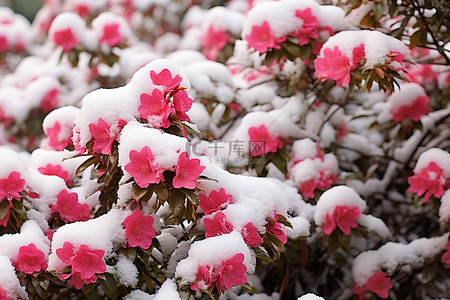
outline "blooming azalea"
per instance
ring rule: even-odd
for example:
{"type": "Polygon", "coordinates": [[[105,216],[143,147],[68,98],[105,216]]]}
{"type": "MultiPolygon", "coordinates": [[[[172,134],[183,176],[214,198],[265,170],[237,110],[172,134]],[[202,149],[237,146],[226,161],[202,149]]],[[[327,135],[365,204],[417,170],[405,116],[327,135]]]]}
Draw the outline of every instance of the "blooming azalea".
{"type": "Polygon", "coordinates": [[[112,24],[107,24],[103,26],[102,31],[102,35],[99,40],[100,44],[106,44],[110,46],[111,47],[115,46],[121,42],[122,38],[122,36],[119,29],[119,25],[118,23],[114,23],[112,24]]]}
{"type": "Polygon", "coordinates": [[[65,169],[64,171],[60,165],[56,165],[48,164],[44,167],[39,167],[38,170],[41,174],[48,175],[50,176],[51,175],[57,176],[61,178],[65,181],[68,186],[71,186],[71,180],[69,174],[65,169]]]}
{"type": "Polygon", "coordinates": [[[136,247],[138,246],[144,249],[148,249],[152,243],[152,239],[156,236],[155,231],[153,227],[154,218],[151,216],[145,216],[140,210],[136,210],[125,219],[123,223],[125,227],[125,233],[130,247],[136,247]]]}
{"type": "Polygon", "coordinates": [[[93,124],[89,124],[89,130],[94,140],[94,143],[92,148],[94,152],[105,154],[110,154],[112,145],[115,139],[111,135],[110,129],[110,125],[101,118],[99,118],[97,124],[98,125],[93,124]]]}
{"type": "Polygon", "coordinates": [[[164,87],[164,92],[166,93],[170,92],[174,90],[178,87],[182,80],[182,79],[178,74],[174,77],[172,79],[172,75],[171,72],[167,69],[163,69],[160,73],[156,73],[154,70],[150,71],[150,76],[153,83],[153,84],[164,87]]]}
{"type": "Polygon", "coordinates": [[[129,154],[130,162],[124,167],[125,171],[129,173],[134,179],[137,185],[142,188],[146,188],[149,184],[160,183],[162,176],[162,170],[157,170],[153,163],[154,158],[149,146],[144,146],[139,153],[137,150],[131,150],[129,154]]]}
{"type": "Polygon", "coordinates": [[[197,270],[197,273],[195,283],[191,284],[190,287],[193,290],[205,290],[213,285],[217,278],[218,274],[215,274],[214,270],[211,266],[207,265],[205,266],[199,266],[197,270]]]}
{"type": "Polygon", "coordinates": [[[365,46],[364,44],[360,44],[360,46],[354,48],[352,52],[352,59],[351,68],[352,70],[356,68],[363,59],[364,61],[365,55],[365,46]]]}
{"type": "Polygon", "coordinates": [[[72,264],[72,260],[76,253],[76,252],[75,248],[73,244],[69,242],[64,242],[63,247],[61,248],[56,249],[56,254],[59,259],[65,264],[67,265],[71,265],[72,264]]]}
{"type": "Polygon", "coordinates": [[[64,47],[63,48],[63,52],[68,52],[78,45],[79,42],[77,37],[74,34],[71,28],[66,28],[68,29],[61,30],[54,32],[53,36],[52,38],[56,45],[64,47]]]}
{"type": "Polygon", "coordinates": [[[214,190],[210,193],[208,197],[201,193],[199,195],[200,201],[199,205],[202,210],[207,214],[210,214],[222,209],[227,208],[225,207],[229,204],[233,203],[233,199],[232,195],[226,194],[224,189],[222,187],[218,192],[214,190]]]}
{"type": "Polygon", "coordinates": [[[342,205],[337,205],[334,210],[333,214],[331,216],[328,212],[325,217],[325,223],[321,226],[325,234],[329,235],[336,229],[336,225],[345,235],[349,235],[351,232],[351,228],[355,228],[359,225],[355,222],[361,214],[360,208],[356,206],[349,207],[342,205]]]}
{"type": "Polygon", "coordinates": [[[220,269],[217,282],[219,292],[223,287],[227,290],[233,288],[231,287],[244,284],[247,282],[247,278],[245,274],[248,268],[243,264],[244,259],[244,255],[242,253],[238,253],[223,263],[220,269]]]}
{"type": "Polygon", "coordinates": [[[87,203],[82,204],[78,202],[78,193],[70,193],[66,190],[62,190],[58,195],[56,205],[51,207],[53,211],[57,212],[62,218],[70,222],[81,221],[85,221],[90,219],[90,207],[87,203]]]}
{"type": "Polygon", "coordinates": [[[102,258],[106,252],[103,250],[94,250],[90,249],[87,245],[81,245],[77,250],[75,255],[72,260],[72,272],[78,272],[80,275],[80,279],[90,281],[85,283],[92,283],[92,277],[97,273],[104,273],[106,270],[106,265],[102,258]]]}
{"type": "Polygon", "coordinates": [[[443,170],[434,162],[430,162],[427,167],[423,168],[419,171],[413,170],[414,175],[408,178],[408,182],[410,185],[408,191],[416,193],[419,197],[425,194],[424,199],[424,204],[428,201],[431,196],[435,196],[436,198],[440,198],[445,192],[444,187],[447,187],[446,180],[444,176],[443,170]]]}
{"type": "Polygon", "coordinates": [[[343,84],[348,84],[350,81],[350,71],[351,69],[348,57],[347,57],[341,53],[338,47],[333,48],[335,49],[325,48],[323,53],[323,57],[318,57],[314,60],[315,74],[318,77],[323,81],[330,79],[335,80],[338,86],[341,88],[343,84]]]}
{"type": "Polygon", "coordinates": [[[59,101],[59,89],[57,88],[53,88],[55,89],[52,89],[45,94],[42,100],[40,105],[41,109],[45,112],[48,112],[58,107],[59,101]]]}
{"type": "Polygon", "coordinates": [[[189,121],[190,119],[188,115],[185,113],[192,107],[193,101],[193,100],[189,98],[187,93],[183,90],[181,90],[174,94],[173,99],[173,103],[177,118],[182,121],[189,121]]]}
{"type": "Polygon", "coordinates": [[[232,225],[226,218],[225,214],[221,212],[217,212],[212,219],[210,218],[204,218],[205,236],[207,238],[212,237],[223,234],[229,233],[233,230],[233,226],[232,225]]]}
{"type": "Polygon", "coordinates": [[[47,142],[51,149],[60,151],[64,149],[71,144],[72,144],[71,137],[67,139],[60,140],[61,125],[57,120],[52,127],[47,127],[45,130],[47,138],[47,142]]]}
{"type": "Polygon", "coordinates": [[[243,227],[242,231],[242,235],[244,240],[246,244],[253,248],[259,247],[263,241],[259,234],[258,229],[250,222],[249,222],[243,227]]]}
{"type": "Polygon", "coordinates": [[[301,46],[308,44],[310,39],[316,39],[320,37],[317,31],[317,27],[319,23],[317,17],[314,16],[311,11],[311,8],[307,8],[304,10],[296,10],[295,15],[303,21],[302,27],[298,29],[299,30],[291,35],[298,38],[300,47],[301,46]]]}
{"type": "Polygon", "coordinates": [[[200,175],[206,167],[200,165],[200,160],[195,158],[193,159],[189,159],[187,152],[182,152],[179,157],[176,169],[176,174],[174,178],[172,183],[174,188],[179,188],[184,187],[188,189],[194,189],[196,186],[196,180],[200,175]]]}
{"type": "Polygon", "coordinates": [[[138,108],[139,113],[141,117],[148,120],[148,121],[153,127],[158,128],[162,127],[166,128],[170,126],[170,122],[168,119],[172,111],[171,106],[167,103],[163,93],[157,89],[153,89],[151,96],[143,92],[140,96],[140,105],[138,108]]]}
{"type": "Polygon", "coordinates": [[[47,268],[47,264],[45,254],[35,246],[32,242],[30,245],[19,247],[19,252],[17,258],[14,263],[17,271],[21,271],[25,273],[30,274],[44,270],[47,268]]]}
{"type": "Polygon", "coordinates": [[[393,285],[390,280],[384,272],[380,270],[379,270],[367,281],[366,286],[366,288],[370,291],[374,292],[375,293],[381,298],[387,298],[389,294],[389,289],[391,289],[393,285]]]}
{"type": "Polygon", "coordinates": [[[278,222],[278,216],[276,212],[274,210],[273,217],[268,219],[268,223],[264,226],[266,226],[266,233],[268,233],[272,235],[278,239],[284,244],[287,242],[287,237],[283,230],[282,226],[283,225],[278,222]]]}
{"type": "Polygon", "coordinates": [[[395,110],[391,108],[391,112],[393,120],[397,122],[400,122],[406,118],[408,118],[414,121],[420,121],[421,117],[431,111],[428,105],[429,101],[429,96],[420,95],[409,105],[403,105],[395,109],[395,110]]]}
{"type": "Polygon", "coordinates": [[[248,130],[250,141],[251,150],[250,148],[250,155],[257,156],[264,155],[270,152],[276,152],[278,148],[282,148],[282,142],[278,137],[274,137],[270,134],[265,125],[261,125],[258,127],[250,127],[248,130]]]}
{"type": "Polygon", "coordinates": [[[23,191],[25,183],[25,180],[21,178],[21,174],[16,171],[12,171],[7,178],[1,179],[0,180],[0,199],[7,197],[8,200],[12,201],[13,198],[19,199],[22,197],[19,193],[23,191]]]}
{"type": "Polygon", "coordinates": [[[245,38],[248,43],[248,48],[253,48],[262,53],[266,53],[269,48],[279,49],[281,48],[280,43],[286,40],[286,37],[280,37],[276,38],[273,33],[272,29],[267,21],[264,21],[261,26],[253,25],[250,35],[247,35],[245,38]]]}
{"type": "Polygon", "coordinates": [[[227,43],[231,40],[229,35],[224,31],[219,29],[215,29],[213,25],[209,25],[207,33],[204,36],[202,40],[202,51],[205,55],[207,59],[212,60],[216,60],[218,55],[219,51],[225,47],[227,43]]]}

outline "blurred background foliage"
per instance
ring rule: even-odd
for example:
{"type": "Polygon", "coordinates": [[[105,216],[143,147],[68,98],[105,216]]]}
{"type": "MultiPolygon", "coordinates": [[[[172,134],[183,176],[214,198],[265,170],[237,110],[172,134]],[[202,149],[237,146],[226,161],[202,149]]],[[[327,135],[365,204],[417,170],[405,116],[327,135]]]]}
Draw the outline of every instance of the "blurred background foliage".
{"type": "Polygon", "coordinates": [[[31,21],[32,21],[37,11],[42,7],[43,3],[44,0],[0,0],[0,6],[7,6],[9,7],[15,12],[23,15],[31,21]]]}

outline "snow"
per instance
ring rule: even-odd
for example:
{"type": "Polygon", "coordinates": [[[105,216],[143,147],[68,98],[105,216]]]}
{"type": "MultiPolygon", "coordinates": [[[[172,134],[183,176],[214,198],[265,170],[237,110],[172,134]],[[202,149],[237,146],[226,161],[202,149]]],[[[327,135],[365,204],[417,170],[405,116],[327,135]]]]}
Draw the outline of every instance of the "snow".
{"type": "Polygon", "coordinates": [[[419,172],[424,168],[428,166],[431,162],[435,162],[442,170],[445,178],[450,178],[450,153],[446,152],[446,151],[439,148],[433,148],[427,150],[420,155],[417,161],[414,171],[419,172]]]}
{"type": "Polygon", "coordinates": [[[15,270],[11,263],[9,258],[0,254],[0,285],[2,289],[6,292],[6,296],[11,300],[22,299],[29,299],[28,295],[26,292],[25,287],[21,286],[20,282],[16,275],[15,270]]]}
{"type": "Polygon", "coordinates": [[[422,238],[416,239],[408,244],[395,243],[391,242],[385,244],[378,249],[369,251],[363,252],[356,257],[353,263],[353,267],[352,271],[354,280],[362,287],[367,281],[377,270],[386,269],[389,276],[399,265],[410,264],[423,263],[426,259],[434,257],[445,250],[449,234],[448,233],[442,236],[433,238],[422,238]]]}
{"type": "Polygon", "coordinates": [[[207,34],[209,27],[212,26],[217,30],[225,31],[231,33],[232,36],[239,36],[242,30],[242,25],[244,21],[244,15],[238,12],[232,11],[224,7],[220,6],[215,7],[210,9],[206,12],[204,19],[202,23],[201,28],[203,35],[207,34]]]}
{"type": "Polygon", "coordinates": [[[134,264],[130,259],[123,255],[119,255],[117,262],[115,266],[116,271],[116,275],[118,276],[119,283],[124,285],[127,286],[135,286],[137,285],[139,280],[137,267],[134,264]]]}
{"type": "Polygon", "coordinates": [[[324,298],[323,298],[311,293],[304,295],[297,299],[300,300],[324,300],[324,298]]]}
{"type": "Polygon", "coordinates": [[[92,249],[105,250],[105,259],[109,257],[113,254],[112,252],[116,247],[126,245],[125,235],[122,223],[125,217],[124,215],[124,211],[112,208],[108,213],[97,218],[86,221],[67,224],[57,229],[53,236],[51,248],[52,252],[49,257],[48,266],[48,270],[58,270],[66,265],[59,259],[54,251],[57,249],[62,248],[65,242],[70,242],[76,247],[84,244],[88,246],[92,249]]]}
{"type": "Polygon", "coordinates": [[[125,300],[153,300],[155,299],[155,295],[151,295],[140,290],[135,290],[131,292],[128,295],[123,298],[125,300]]]}
{"type": "Polygon", "coordinates": [[[181,298],[177,290],[178,290],[177,285],[171,280],[166,280],[162,285],[155,295],[155,296],[154,300],[164,300],[168,299],[173,300],[181,300],[181,298]]]}
{"type": "Polygon", "coordinates": [[[449,222],[450,212],[450,189],[448,190],[447,190],[441,198],[440,200],[441,202],[439,209],[439,221],[441,222],[445,222],[443,221],[449,222]]]}
{"type": "Polygon", "coordinates": [[[390,96],[389,96],[387,101],[390,103],[392,110],[396,111],[402,106],[407,106],[411,105],[413,101],[417,99],[417,97],[422,96],[427,96],[426,92],[422,86],[416,83],[408,83],[400,85],[400,89],[396,91],[390,96]]]}

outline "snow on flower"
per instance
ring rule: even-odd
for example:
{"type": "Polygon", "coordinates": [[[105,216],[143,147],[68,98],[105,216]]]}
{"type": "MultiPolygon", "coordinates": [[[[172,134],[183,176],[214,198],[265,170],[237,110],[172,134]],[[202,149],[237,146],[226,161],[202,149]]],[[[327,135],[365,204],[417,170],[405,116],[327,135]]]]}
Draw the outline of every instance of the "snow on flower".
{"type": "Polygon", "coordinates": [[[410,83],[408,84],[402,84],[399,91],[395,91],[387,100],[390,106],[390,111],[393,121],[400,122],[406,118],[408,118],[414,121],[420,121],[421,117],[431,111],[431,108],[428,106],[429,102],[429,97],[427,96],[423,87],[418,84],[414,83],[410,83]]]}
{"type": "Polygon", "coordinates": [[[156,236],[155,231],[153,227],[154,218],[151,216],[143,215],[141,211],[136,210],[125,219],[123,223],[125,227],[125,233],[130,247],[136,247],[138,246],[144,249],[148,249],[152,243],[152,239],[156,236]]]}
{"type": "Polygon", "coordinates": [[[334,47],[334,49],[329,48],[325,48],[323,52],[323,56],[319,57],[314,60],[314,66],[316,70],[315,74],[323,81],[330,79],[335,80],[338,86],[342,87],[343,84],[349,84],[350,80],[350,73],[351,69],[348,57],[342,54],[338,47],[334,47]]]}
{"type": "Polygon", "coordinates": [[[78,202],[78,193],[70,193],[66,190],[62,190],[57,196],[56,205],[50,208],[54,211],[58,213],[61,218],[67,220],[68,222],[85,221],[90,219],[90,208],[88,204],[84,203],[83,204],[78,202]]]}
{"type": "Polygon", "coordinates": [[[390,280],[387,276],[388,275],[379,269],[373,276],[369,278],[369,279],[363,287],[360,286],[355,283],[353,288],[353,292],[358,295],[360,300],[365,298],[367,291],[374,292],[378,297],[386,299],[389,295],[389,291],[393,286],[390,280]]]}
{"type": "Polygon", "coordinates": [[[16,171],[12,171],[8,176],[9,177],[0,179],[0,199],[6,197],[11,202],[13,198],[20,199],[21,197],[20,192],[24,191],[25,180],[22,178],[20,173],[16,171]]]}
{"type": "Polygon", "coordinates": [[[51,111],[44,119],[42,126],[47,138],[40,146],[44,148],[49,148],[55,150],[62,150],[72,144],[72,132],[74,125],[74,121],[80,110],[80,109],[73,106],[65,106],[51,111]]]}
{"type": "Polygon", "coordinates": [[[159,127],[167,128],[170,124],[169,117],[172,112],[171,106],[167,103],[163,93],[158,89],[153,90],[151,96],[145,93],[141,94],[140,99],[141,104],[138,109],[140,116],[148,121],[155,128],[161,128],[159,127]]]}
{"type": "Polygon", "coordinates": [[[205,236],[207,238],[216,236],[229,233],[233,230],[233,227],[231,223],[226,219],[226,215],[222,212],[221,213],[220,211],[215,214],[213,218],[204,218],[205,236]]]}
{"type": "Polygon", "coordinates": [[[53,20],[52,24],[49,29],[50,35],[54,43],[58,46],[62,47],[64,52],[68,52],[72,50],[75,46],[79,45],[84,39],[83,35],[85,35],[87,30],[85,21],[81,17],[74,13],[67,12],[60,14],[53,20]]]}
{"type": "Polygon", "coordinates": [[[424,202],[426,203],[432,195],[433,197],[439,198],[446,192],[444,191],[450,187],[450,154],[443,150],[436,148],[432,148],[421,154],[413,171],[415,174],[407,179],[411,187],[407,190],[415,193],[419,196],[424,196],[424,202]]]}
{"type": "Polygon", "coordinates": [[[206,57],[211,60],[216,60],[219,52],[230,40],[230,36],[225,32],[221,30],[217,29],[212,25],[210,25],[206,34],[202,41],[202,50],[206,57]]]}
{"type": "Polygon", "coordinates": [[[216,190],[212,190],[208,196],[202,193],[199,194],[200,201],[199,205],[202,210],[207,214],[211,214],[219,210],[226,208],[227,205],[233,203],[233,196],[228,194],[226,194],[225,189],[221,188],[218,192],[216,190]]]}
{"type": "Polygon", "coordinates": [[[251,47],[257,50],[262,53],[266,53],[269,48],[279,49],[281,48],[280,43],[285,41],[286,37],[275,38],[272,30],[268,22],[264,21],[260,26],[257,25],[253,25],[250,35],[245,36],[246,41],[247,39],[249,49],[251,47]]]}
{"type": "Polygon", "coordinates": [[[248,134],[250,139],[251,145],[250,156],[259,156],[264,155],[270,152],[275,152],[283,146],[281,140],[277,137],[272,136],[268,131],[266,125],[261,125],[258,127],[250,127],[248,130],[248,134]]]}
{"type": "Polygon", "coordinates": [[[28,299],[28,295],[26,291],[24,286],[22,286],[16,274],[16,272],[8,257],[0,255],[0,299],[4,300],[19,299],[28,299]]]}
{"type": "Polygon", "coordinates": [[[19,247],[19,252],[16,259],[14,263],[16,270],[29,274],[43,270],[47,269],[47,264],[45,254],[40,250],[32,243],[30,245],[19,247]]]}
{"type": "Polygon", "coordinates": [[[333,215],[327,214],[325,218],[325,222],[322,226],[323,230],[326,235],[330,235],[337,227],[346,235],[350,235],[352,227],[355,228],[359,225],[355,222],[361,214],[359,207],[348,207],[340,205],[337,205],[334,210],[333,215]]]}
{"type": "Polygon", "coordinates": [[[109,47],[113,47],[128,40],[131,35],[131,30],[128,24],[122,16],[109,12],[103,12],[95,18],[92,22],[92,29],[97,36],[100,45],[108,45],[109,47]]]}

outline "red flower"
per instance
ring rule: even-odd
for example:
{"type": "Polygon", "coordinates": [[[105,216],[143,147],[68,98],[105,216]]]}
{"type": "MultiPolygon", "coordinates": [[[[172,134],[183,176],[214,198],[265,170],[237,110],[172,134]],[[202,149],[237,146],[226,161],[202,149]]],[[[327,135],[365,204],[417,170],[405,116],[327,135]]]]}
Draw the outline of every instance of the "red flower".
{"type": "Polygon", "coordinates": [[[17,271],[21,271],[25,273],[30,274],[44,270],[47,268],[47,264],[45,254],[35,246],[36,245],[32,243],[27,246],[23,246],[19,248],[19,253],[15,262],[14,263],[17,271]]]}
{"type": "Polygon", "coordinates": [[[40,105],[41,109],[45,112],[48,112],[58,107],[59,99],[59,89],[57,88],[53,88],[55,89],[52,89],[45,94],[42,100],[40,105]]]}
{"type": "Polygon", "coordinates": [[[41,174],[48,175],[50,176],[51,175],[57,176],[63,179],[69,187],[72,184],[71,181],[69,174],[67,171],[63,170],[61,166],[60,165],[56,165],[48,164],[44,167],[39,167],[38,170],[41,174]]]}
{"type": "Polygon", "coordinates": [[[159,73],[157,74],[154,70],[150,71],[150,76],[152,80],[153,84],[165,87],[164,92],[167,93],[174,90],[178,87],[182,80],[182,78],[178,75],[176,75],[173,79],[171,73],[168,69],[164,69],[159,73]]]}
{"type": "Polygon", "coordinates": [[[258,229],[250,222],[249,222],[243,227],[242,231],[242,235],[244,240],[246,244],[253,248],[255,248],[261,245],[262,241],[263,241],[259,234],[258,229]]]}
{"type": "Polygon", "coordinates": [[[94,144],[92,148],[94,152],[105,154],[111,154],[111,146],[115,139],[111,136],[110,129],[110,125],[101,118],[99,118],[97,124],[98,125],[93,124],[89,124],[89,130],[94,140],[94,144]]]}
{"type": "Polygon", "coordinates": [[[278,221],[278,216],[276,212],[274,210],[273,218],[268,219],[268,223],[266,225],[266,232],[272,235],[278,239],[284,244],[287,242],[287,237],[282,228],[282,223],[281,225],[278,221]]]}
{"type": "Polygon", "coordinates": [[[125,219],[123,223],[125,227],[125,233],[130,247],[136,247],[138,246],[144,249],[148,249],[152,243],[152,239],[156,236],[155,231],[153,227],[154,219],[152,216],[144,216],[140,210],[135,210],[132,214],[125,219]]]}
{"type": "Polygon", "coordinates": [[[352,70],[356,68],[359,64],[361,61],[365,59],[365,46],[364,44],[360,44],[360,46],[354,48],[352,52],[352,63],[351,68],[352,70]]]}
{"type": "Polygon", "coordinates": [[[392,119],[397,122],[401,122],[403,120],[407,117],[413,121],[420,121],[421,117],[431,111],[428,105],[429,101],[429,97],[422,95],[416,98],[410,105],[404,105],[399,107],[395,110],[391,109],[392,119]]]}
{"type": "Polygon", "coordinates": [[[0,286],[0,300],[10,300],[6,294],[6,293],[0,286]]]}
{"type": "Polygon", "coordinates": [[[233,288],[231,287],[244,284],[247,282],[247,278],[245,274],[248,268],[243,264],[244,259],[244,255],[242,253],[238,253],[231,258],[224,262],[220,268],[217,282],[219,291],[224,288],[227,290],[233,288]]]}
{"type": "Polygon", "coordinates": [[[81,245],[76,252],[76,253],[72,260],[72,273],[78,272],[80,276],[80,279],[84,281],[88,284],[97,281],[92,281],[96,273],[104,273],[106,270],[106,265],[102,258],[105,252],[104,250],[94,250],[90,249],[87,245],[81,245]]]}
{"type": "Polygon", "coordinates": [[[8,178],[0,179],[0,199],[7,197],[8,200],[12,201],[12,198],[20,199],[22,197],[19,193],[23,191],[25,183],[25,179],[21,179],[21,175],[18,171],[14,171],[9,174],[8,178]]]}
{"type": "Polygon", "coordinates": [[[361,214],[360,208],[355,206],[349,207],[341,205],[336,206],[332,215],[327,212],[325,219],[325,223],[321,226],[325,234],[329,235],[336,229],[336,225],[345,235],[349,235],[351,232],[351,228],[355,228],[359,225],[355,222],[361,214]]]}
{"type": "Polygon", "coordinates": [[[57,120],[52,127],[47,127],[45,130],[47,137],[48,144],[51,148],[51,149],[60,151],[61,150],[65,149],[68,145],[73,144],[69,136],[69,138],[65,140],[61,140],[60,138],[61,126],[60,124],[57,120]]]}
{"type": "Polygon", "coordinates": [[[102,44],[107,44],[111,47],[115,46],[121,42],[122,38],[121,34],[119,30],[119,25],[118,23],[114,23],[112,24],[107,24],[103,26],[102,31],[102,35],[100,38],[99,42],[102,44]]]}
{"type": "Polygon", "coordinates": [[[187,91],[182,90],[174,94],[173,99],[173,103],[177,118],[181,120],[182,121],[189,121],[190,119],[188,115],[185,112],[189,111],[193,103],[193,100],[189,98],[187,93],[185,92],[187,91]]]}
{"type": "Polygon", "coordinates": [[[197,270],[197,273],[195,283],[191,284],[190,287],[193,290],[205,290],[210,287],[211,287],[214,282],[216,281],[217,277],[218,274],[213,274],[215,273],[212,267],[208,265],[204,266],[200,266],[197,270]]]}
{"type": "Polygon", "coordinates": [[[63,247],[64,248],[60,248],[56,249],[56,254],[59,259],[65,264],[67,265],[71,265],[72,263],[73,257],[75,256],[76,252],[74,246],[69,242],[64,242],[63,247]]]}
{"type": "Polygon", "coordinates": [[[66,28],[68,29],[61,30],[54,32],[53,36],[53,40],[57,46],[62,46],[64,52],[68,52],[74,48],[79,42],[77,38],[73,33],[71,28],[66,28]]]}
{"type": "Polygon", "coordinates": [[[286,40],[286,37],[275,38],[272,30],[268,22],[264,21],[261,26],[253,25],[250,35],[247,35],[245,38],[248,43],[248,48],[252,47],[261,53],[265,53],[270,48],[279,49],[281,48],[280,43],[286,40]]]}
{"type": "Polygon", "coordinates": [[[342,87],[343,84],[348,84],[350,81],[350,72],[351,68],[350,66],[348,57],[347,57],[341,53],[338,47],[335,47],[334,50],[329,48],[325,48],[323,53],[323,57],[319,57],[314,60],[315,74],[318,77],[322,79],[322,81],[329,79],[335,80],[338,86],[342,87]]]}
{"type": "Polygon", "coordinates": [[[276,152],[278,148],[282,148],[283,146],[281,140],[277,137],[273,137],[268,131],[266,125],[261,125],[258,127],[250,127],[248,130],[250,141],[250,147],[251,145],[250,154],[252,156],[257,156],[264,155],[270,152],[276,152]]]}
{"type": "Polygon", "coordinates": [[[200,175],[206,167],[200,165],[200,160],[195,158],[193,159],[189,159],[187,152],[182,152],[179,157],[176,169],[176,174],[174,178],[172,183],[174,188],[179,188],[184,187],[188,189],[194,189],[196,186],[196,180],[200,175]]]}
{"type": "Polygon", "coordinates": [[[0,36],[0,53],[4,53],[8,51],[9,45],[8,39],[4,36],[2,36],[4,35],[0,36]]]}
{"type": "Polygon", "coordinates": [[[376,293],[379,297],[383,298],[387,298],[389,294],[389,289],[391,289],[393,285],[390,280],[384,272],[380,270],[379,270],[367,281],[366,286],[366,288],[370,291],[376,293]]]}
{"type": "Polygon", "coordinates": [[[205,236],[207,238],[212,237],[223,234],[229,233],[233,230],[233,226],[232,225],[226,218],[225,214],[221,212],[217,212],[213,218],[212,219],[208,218],[204,218],[205,236]]]}
{"type": "Polygon", "coordinates": [[[218,55],[219,51],[225,47],[227,43],[231,40],[229,35],[224,31],[215,29],[214,26],[210,25],[207,32],[203,37],[202,42],[202,51],[205,55],[207,59],[212,60],[216,60],[218,55]]]}
{"type": "Polygon", "coordinates": [[[149,147],[146,146],[139,152],[135,150],[131,150],[129,154],[130,162],[124,168],[134,179],[137,185],[142,188],[146,188],[150,184],[159,183],[161,179],[162,175],[162,171],[156,169],[153,163],[154,158],[152,153],[149,147]]]}
{"type": "Polygon", "coordinates": [[[90,219],[90,207],[87,203],[82,204],[78,202],[78,193],[70,193],[66,190],[62,190],[58,195],[56,205],[52,207],[52,210],[58,213],[61,217],[69,222],[85,221],[90,219]]]}
{"type": "Polygon", "coordinates": [[[140,95],[140,101],[141,105],[137,108],[141,117],[145,119],[155,128],[159,128],[161,127],[166,128],[170,126],[170,122],[168,119],[172,112],[172,108],[166,101],[163,93],[159,89],[154,89],[151,95],[146,94],[144,93],[140,95]]]}
{"type": "Polygon", "coordinates": [[[317,27],[319,23],[317,18],[311,12],[311,8],[307,8],[304,10],[296,10],[295,15],[299,18],[303,20],[302,27],[296,32],[292,34],[295,38],[296,36],[299,40],[299,45],[302,46],[308,44],[310,39],[316,39],[320,37],[317,31],[317,27]]]}
{"type": "Polygon", "coordinates": [[[207,197],[203,194],[199,194],[200,202],[199,206],[206,214],[210,214],[222,209],[227,208],[225,207],[229,204],[233,203],[233,199],[232,195],[226,194],[224,189],[222,187],[218,192],[214,190],[210,193],[208,197],[207,197]]]}
{"type": "Polygon", "coordinates": [[[418,172],[413,169],[414,175],[408,178],[408,182],[410,185],[408,191],[416,193],[419,197],[425,194],[424,199],[424,203],[426,203],[432,195],[439,199],[445,192],[444,185],[445,187],[446,180],[444,176],[443,171],[435,162],[430,162],[428,166],[422,169],[418,172]]]}

